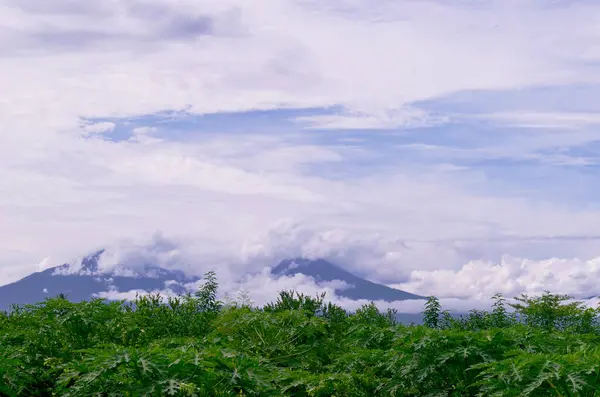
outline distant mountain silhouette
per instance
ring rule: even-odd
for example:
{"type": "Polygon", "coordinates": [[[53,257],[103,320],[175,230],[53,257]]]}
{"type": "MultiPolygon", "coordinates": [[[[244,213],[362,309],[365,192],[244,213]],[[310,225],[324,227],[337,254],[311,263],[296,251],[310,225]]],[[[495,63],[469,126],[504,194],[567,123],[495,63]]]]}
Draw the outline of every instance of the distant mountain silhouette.
{"type": "Polygon", "coordinates": [[[187,292],[182,286],[177,284],[198,281],[199,277],[190,277],[179,271],[173,271],[151,265],[146,266],[139,272],[117,272],[101,274],[98,271],[98,262],[103,251],[99,251],[83,259],[81,269],[78,273],[71,273],[68,264],[47,269],[43,271],[34,273],[18,281],[0,287],[0,310],[8,310],[11,304],[33,304],[62,293],[66,295],[69,300],[75,302],[92,299],[95,294],[112,289],[122,292],[133,290],[142,290],[146,291],[161,290],[166,288],[165,284],[169,281],[177,281],[168,287],[179,295],[187,292]]]}
{"type": "Polygon", "coordinates": [[[420,296],[363,279],[323,259],[312,260],[301,258],[285,260],[272,269],[272,274],[279,276],[286,275],[303,274],[314,278],[317,282],[321,281],[330,282],[328,281],[340,280],[352,286],[347,289],[335,289],[337,295],[355,300],[362,299],[371,301],[382,300],[387,302],[415,299],[427,299],[424,297],[420,296]]]}
{"type": "MultiPolygon", "coordinates": [[[[168,270],[151,264],[135,269],[117,267],[109,272],[101,272],[98,265],[103,251],[99,251],[84,258],[76,268],[66,264],[35,273],[8,285],[0,286],[0,310],[8,310],[12,304],[33,304],[62,293],[70,300],[76,302],[92,299],[96,294],[111,290],[122,292],[137,290],[149,292],[168,288],[177,294],[184,294],[188,292],[182,284],[196,282],[202,278],[188,275],[180,271],[168,270]]],[[[339,296],[356,299],[394,301],[412,299],[423,299],[423,297],[368,281],[324,260],[293,259],[283,261],[271,271],[277,276],[301,273],[314,278],[318,282],[340,280],[352,286],[347,289],[335,290],[339,296]]]]}

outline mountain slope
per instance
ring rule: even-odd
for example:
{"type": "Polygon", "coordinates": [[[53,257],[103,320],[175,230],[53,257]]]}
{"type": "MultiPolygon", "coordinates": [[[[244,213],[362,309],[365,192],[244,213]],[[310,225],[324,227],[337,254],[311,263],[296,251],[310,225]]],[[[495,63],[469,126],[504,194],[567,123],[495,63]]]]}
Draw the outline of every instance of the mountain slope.
{"type": "Polygon", "coordinates": [[[370,300],[381,300],[390,302],[394,301],[414,299],[425,299],[424,297],[378,284],[359,277],[323,259],[312,260],[300,258],[290,260],[284,260],[272,270],[272,274],[279,276],[286,275],[303,274],[313,278],[318,282],[340,280],[352,286],[347,289],[336,289],[336,294],[340,296],[355,300],[361,299],[370,300]]]}
{"type": "Polygon", "coordinates": [[[62,293],[66,294],[69,300],[76,302],[93,298],[95,294],[111,289],[121,292],[136,290],[152,291],[166,289],[165,282],[174,281],[178,283],[170,283],[169,288],[179,295],[188,292],[179,283],[195,282],[200,278],[187,276],[182,272],[168,270],[150,265],[146,266],[141,273],[128,272],[101,274],[98,270],[98,261],[102,253],[100,251],[83,259],[81,270],[72,275],[68,264],[47,269],[43,271],[34,273],[13,283],[0,287],[0,310],[8,310],[13,303],[22,304],[32,304],[62,293]]]}
{"type": "MultiPolygon", "coordinates": [[[[92,299],[95,295],[107,291],[127,292],[133,290],[140,290],[149,292],[168,288],[177,294],[184,294],[188,292],[182,284],[198,281],[200,277],[188,277],[183,272],[169,270],[152,265],[146,265],[136,272],[119,267],[108,273],[100,271],[98,264],[103,251],[99,251],[83,259],[80,265],[76,269],[67,264],[37,272],[8,285],[0,286],[0,310],[8,310],[11,304],[33,304],[61,293],[66,294],[68,299],[75,302],[92,299]]],[[[423,299],[423,297],[368,281],[324,260],[295,259],[283,261],[271,271],[277,276],[301,273],[314,278],[318,282],[340,280],[352,286],[347,289],[336,289],[337,295],[353,299],[358,299],[392,301],[412,299],[423,299]]]]}

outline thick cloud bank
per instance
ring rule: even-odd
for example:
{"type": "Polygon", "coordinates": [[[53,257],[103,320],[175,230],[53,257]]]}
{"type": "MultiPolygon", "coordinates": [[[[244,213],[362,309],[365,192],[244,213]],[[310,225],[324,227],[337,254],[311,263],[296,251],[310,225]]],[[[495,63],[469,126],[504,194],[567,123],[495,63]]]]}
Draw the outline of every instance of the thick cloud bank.
{"type": "MultiPolygon", "coordinates": [[[[488,308],[495,293],[500,293],[509,298],[525,293],[536,296],[547,290],[585,300],[598,295],[597,287],[600,283],[600,259],[581,260],[552,258],[540,260],[519,259],[505,256],[499,261],[470,261],[460,267],[443,270],[418,270],[410,267],[414,253],[410,252],[410,245],[373,238],[364,240],[354,239],[339,230],[318,233],[294,223],[280,224],[264,236],[246,244],[238,257],[221,258],[202,251],[201,246],[188,242],[179,242],[158,234],[144,244],[125,243],[106,249],[99,263],[99,271],[116,274],[127,274],[123,269],[132,269],[139,273],[149,264],[182,271],[190,275],[200,275],[210,270],[216,271],[221,287],[221,297],[225,294],[233,295],[245,289],[253,301],[261,305],[275,299],[279,291],[292,289],[312,295],[325,292],[329,299],[348,308],[355,308],[367,302],[349,300],[335,295],[335,289],[343,287],[343,283],[316,283],[314,279],[300,274],[276,278],[270,274],[270,269],[283,259],[296,257],[325,258],[362,277],[422,296],[434,295],[441,298],[447,308],[455,311],[488,308]]],[[[394,307],[407,312],[421,311],[424,302],[416,300],[395,303],[377,302],[380,307],[394,307]]],[[[106,291],[105,297],[133,297],[137,291],[106,291]]],[[[69,272],[77,274],[81,269],[76,259],[69,272]]],[[[185,286],[192,292],[198,289],[200,283],[185,286]]],[[[450,257],[460,258],[459,253],[454,253],[450,257]]],[[[169,288],[160,293],[170,295],[169,288]]],[[[432,250],[437,248],[433,245],[427,248],[432,250]]]]}
{"type": "Polygon", "coordinates": [[[598,180],[598,135],[600,6],[593,2],[561,2],[491,0],[487,1],[141,0],[82,1],[64,0],[4,0],[0,4],[0,284],[10,283],[35,271],[67,262],[100,248],[108,249],[100,268],[109,270],[120,264],[140,268],[147,262],[196,274],[214,268],[227,286],[289,257],[323,257],[373,281],[399,285],[410,292],[471,299],[494,293],[554,289],[582,296],[595,293],[600,217],[598,180]],[[506,254],[528,260],[502,259],[506,254]]]}

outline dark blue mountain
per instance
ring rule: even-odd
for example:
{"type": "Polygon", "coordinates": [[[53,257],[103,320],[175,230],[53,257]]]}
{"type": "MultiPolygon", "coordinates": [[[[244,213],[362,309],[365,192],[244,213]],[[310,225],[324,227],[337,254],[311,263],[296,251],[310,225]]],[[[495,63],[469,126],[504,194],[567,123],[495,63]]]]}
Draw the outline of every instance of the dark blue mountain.
{"type": "Polygon", "coordinates": [[[355,300],[362,299],[371,301],[382,300],[388,302],[415,299],[426,299],[426,298],[407,292],[369,281],[363,278],[357,276],[323,259],[312,260],[301,258],[290,260],[284,260],[271,271],[276,276],[302,274],[313,278],[318,282],[327,282],[336,280],[340,280],[350,285],[348,289],[335,289],[336,295],[355,300]]]}
{"type": "Polygon", "coordinates": [[[145,266],[138,273],[130,272],[119,274],[119,272],[107,273],[99,273],[98,268],[98,261],[104,251],[100,251],[83,259],[81,268],[76,274],[70,274],[68,264],[47,269],[43,271],[34,273],[18,281],[0,287],[0,310],[8,310],[11,304],[33,304],[62,293],[66,295],[68,299],[75,302],[92,299],[94,295],[111,289],[121,292],[126,292],[132,290],[142,290],[146,291],[161,290],[166,288],[165,282],[173,281],[177,283],[169,283],[169,288],[179,295],[188,292],[181,284],[197,281],[199,277],[190,277],[179,271],[173,271],[151,265],[145,266]]]}
{"type": "MultiPolygon", "coordinates": [[[[11,284],[0,286],[0,310],[8,310],[11,304],[33,304],[62,293],[70,300],[75,302],[92,299],[97,294],[110,290],[120,292],[127,292],[133,290],[151,291],[156,290],[163,290],[167,287],[177,294],[184,294],[188,292],[182,284],[197,282],[201,277],[191,277],[180,271],[169,270],[149,264],[134,271],[130,269],[124,271],[100,272],[98,264],[103,251],[99,251],[83,259],[76,272],[67,264],[37,272],[11,284]]],[[[296,259],[283,261],[271,271],[277,276],[301,273],[314,278],[317,282],[339,280],[351,285],[349,289],[336,289],[337,295],[352,299],[358,299],[392,301],[412,299],[424,299],[423,297],[365,280],[325,260],[296,259]]]]}

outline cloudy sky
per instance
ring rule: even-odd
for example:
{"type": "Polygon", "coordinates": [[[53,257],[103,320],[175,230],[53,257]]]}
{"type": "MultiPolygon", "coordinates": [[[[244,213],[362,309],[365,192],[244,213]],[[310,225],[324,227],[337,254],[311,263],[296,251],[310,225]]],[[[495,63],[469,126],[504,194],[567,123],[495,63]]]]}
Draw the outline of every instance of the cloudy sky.
{"type": "Polygon", "coordinates": [[[598,293],[600,271],[600,3],[588,0],[157,0],[0,0],[0,285],[44,267],[64,263],[98,248],[108,247],[114,262],[139,257],[200,273],[213,268],[226,279],[263,269],[288,256],[326,257],[365,277],[416,293],[455,298],[477,298],[499,292],[509,295],[546,289],[583,296],[598,293]]]}

